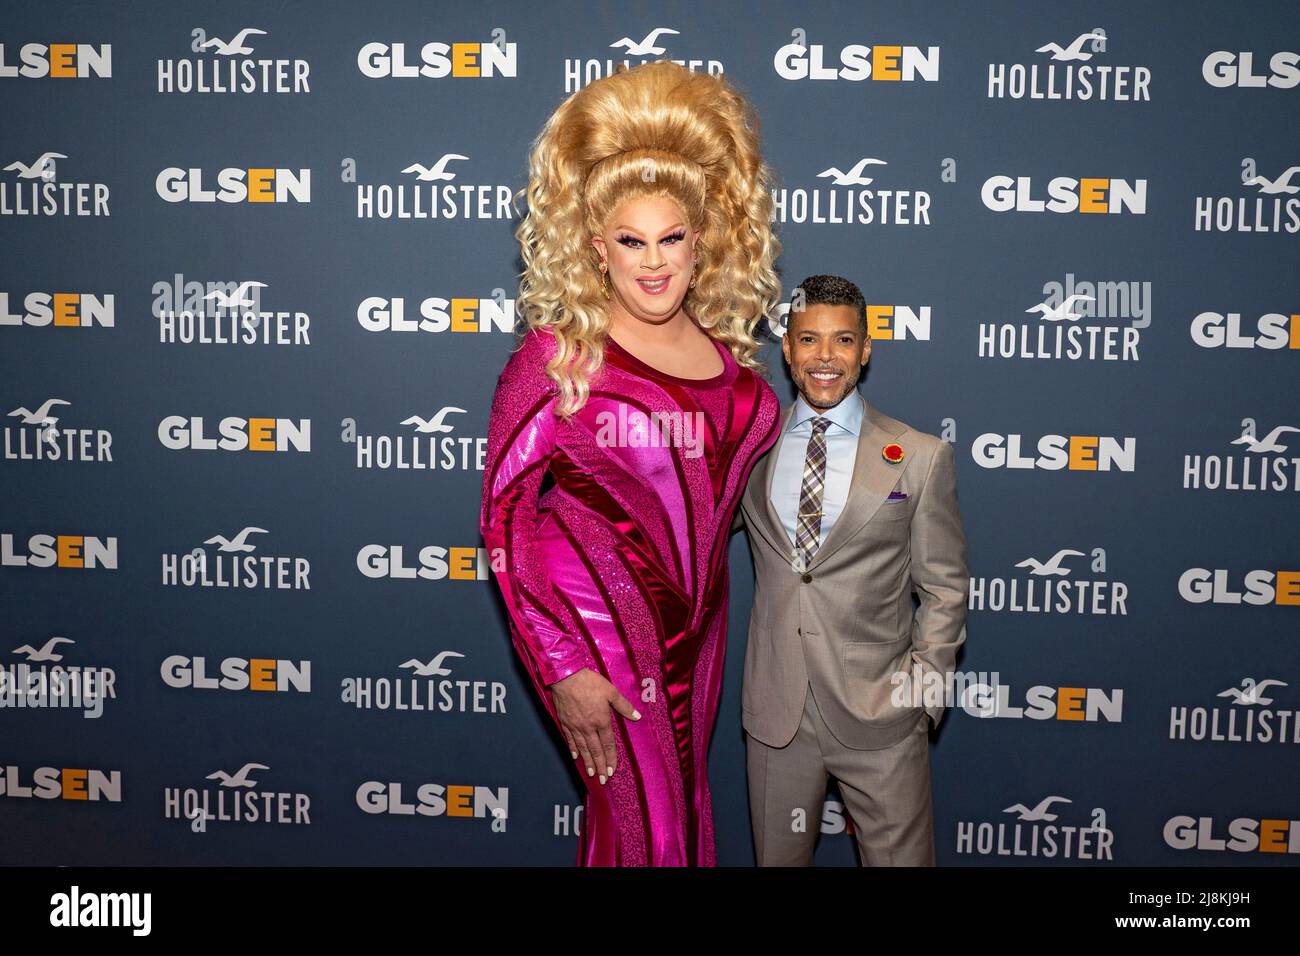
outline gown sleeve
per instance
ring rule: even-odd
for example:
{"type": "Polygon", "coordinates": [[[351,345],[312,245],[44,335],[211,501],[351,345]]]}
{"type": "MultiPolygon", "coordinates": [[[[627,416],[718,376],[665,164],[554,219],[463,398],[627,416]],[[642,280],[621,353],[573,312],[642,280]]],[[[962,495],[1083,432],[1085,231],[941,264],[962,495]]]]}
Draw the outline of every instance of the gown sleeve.
{"type": "Polygon", "coordinates": [[[586,667],[600,673],[589,649],[579,636],[556,592],[534,540],[538,519],[538,499],[541,482],[556,451],[555,387],[544,368],[555,347],[551,332],[530,330],[519,350],[512,354],[498,381],[491,411],[479,527],[508,613],[515,645],[528,668],[542,684],[550,685],[586,667]]]}

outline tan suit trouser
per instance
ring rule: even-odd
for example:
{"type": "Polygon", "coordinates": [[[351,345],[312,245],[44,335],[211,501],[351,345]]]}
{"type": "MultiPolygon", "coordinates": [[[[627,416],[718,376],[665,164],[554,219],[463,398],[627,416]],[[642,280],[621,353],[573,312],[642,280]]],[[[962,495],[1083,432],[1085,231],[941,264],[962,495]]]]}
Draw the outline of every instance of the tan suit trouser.
{"type": "Polygon", "coordinates": [[[775,749],[746,734],[748,783],[754,841],[758,866],[812,866],[829,775],[835,778],[852,819],[862,864],[869,866],[935,866],[935,856],[929,758],[928,721],[922,716],[918,729],[893,746],[875,750],[855,750],[842,745],[823,722],[809,687],[799,728],[789,745],[775,749]]]}

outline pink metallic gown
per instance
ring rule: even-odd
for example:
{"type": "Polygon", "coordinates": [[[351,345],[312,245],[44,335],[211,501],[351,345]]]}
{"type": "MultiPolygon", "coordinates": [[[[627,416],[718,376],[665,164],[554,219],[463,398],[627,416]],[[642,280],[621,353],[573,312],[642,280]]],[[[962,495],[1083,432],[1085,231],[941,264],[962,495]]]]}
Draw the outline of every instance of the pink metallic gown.
{"type": "Polygon", "coordinates": [[[605,786],[579,768],[587,789],[578,865],[715,865],[715,850],[707,772],[707,749],[719,701],[727,623],[729,527],[752,465],[776,440],[780,405],[772,389],[716,342],[725,370],[710,380],[683,379],[658,372],[607,339],[605,366],[592,380],[589,402],[567,424],[552,413],[556,391],[544,368],[556,345],[549,331],[531,330],[501,373],[492,408],[480,526],[489,553],[504,548],[505,566],[496,575],[508,613],[514,645],[553,720],[557,715],[548,685],[586,667],[606,677],[642,713],[637,722],[611,712],[618,759],[617,771],[605,786]],[[671,425],[703,423],[702,434],[671,425]],[[548,472],[555,484],[538,494],[548,472]]]}

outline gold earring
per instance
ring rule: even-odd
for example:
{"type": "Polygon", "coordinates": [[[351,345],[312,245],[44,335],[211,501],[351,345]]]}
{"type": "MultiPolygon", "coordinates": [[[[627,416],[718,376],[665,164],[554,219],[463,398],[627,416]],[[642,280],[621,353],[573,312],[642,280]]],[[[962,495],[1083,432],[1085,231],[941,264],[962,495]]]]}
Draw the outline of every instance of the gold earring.
{"type": "Polygon", "coordinates": [[[688,289],[693,289],[696,285],[695,268],[693,264],[691,278],[688,284],[688,289]]]}
{"type": "Polygon", "coordinates": [[[602,291],[606,299],[610,299],[610,294],[606,279],[606,267],[604,262],[602,261],[600,268],[602,291]]]}

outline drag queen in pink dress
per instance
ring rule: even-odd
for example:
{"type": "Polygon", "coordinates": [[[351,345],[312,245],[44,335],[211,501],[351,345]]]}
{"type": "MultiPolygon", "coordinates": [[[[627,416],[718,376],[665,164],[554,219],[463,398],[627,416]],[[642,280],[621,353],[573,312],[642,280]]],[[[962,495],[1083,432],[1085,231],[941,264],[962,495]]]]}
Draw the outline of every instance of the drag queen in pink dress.
{"type": "Polygon", "coordinates": [[[664,61],[621,70],[574,93],[550,117],[531,150],[527,213],[517,231],[525,267],[517,302],[529,328],[502,373],[493,401],[480,520],[519,655],[542,701],[568,745],[588,789],[578,859],[580,865],[715,865],[706,754],[718,707],[727,624],[729,527],[751,468],[776,440],[780,403],[757,373],[755,328],[779,303],[780,287],[772,267],[780,246],[770,230],[772,178],[758,151],[757,121],[748,103],[726,82],[664,61]]]}

